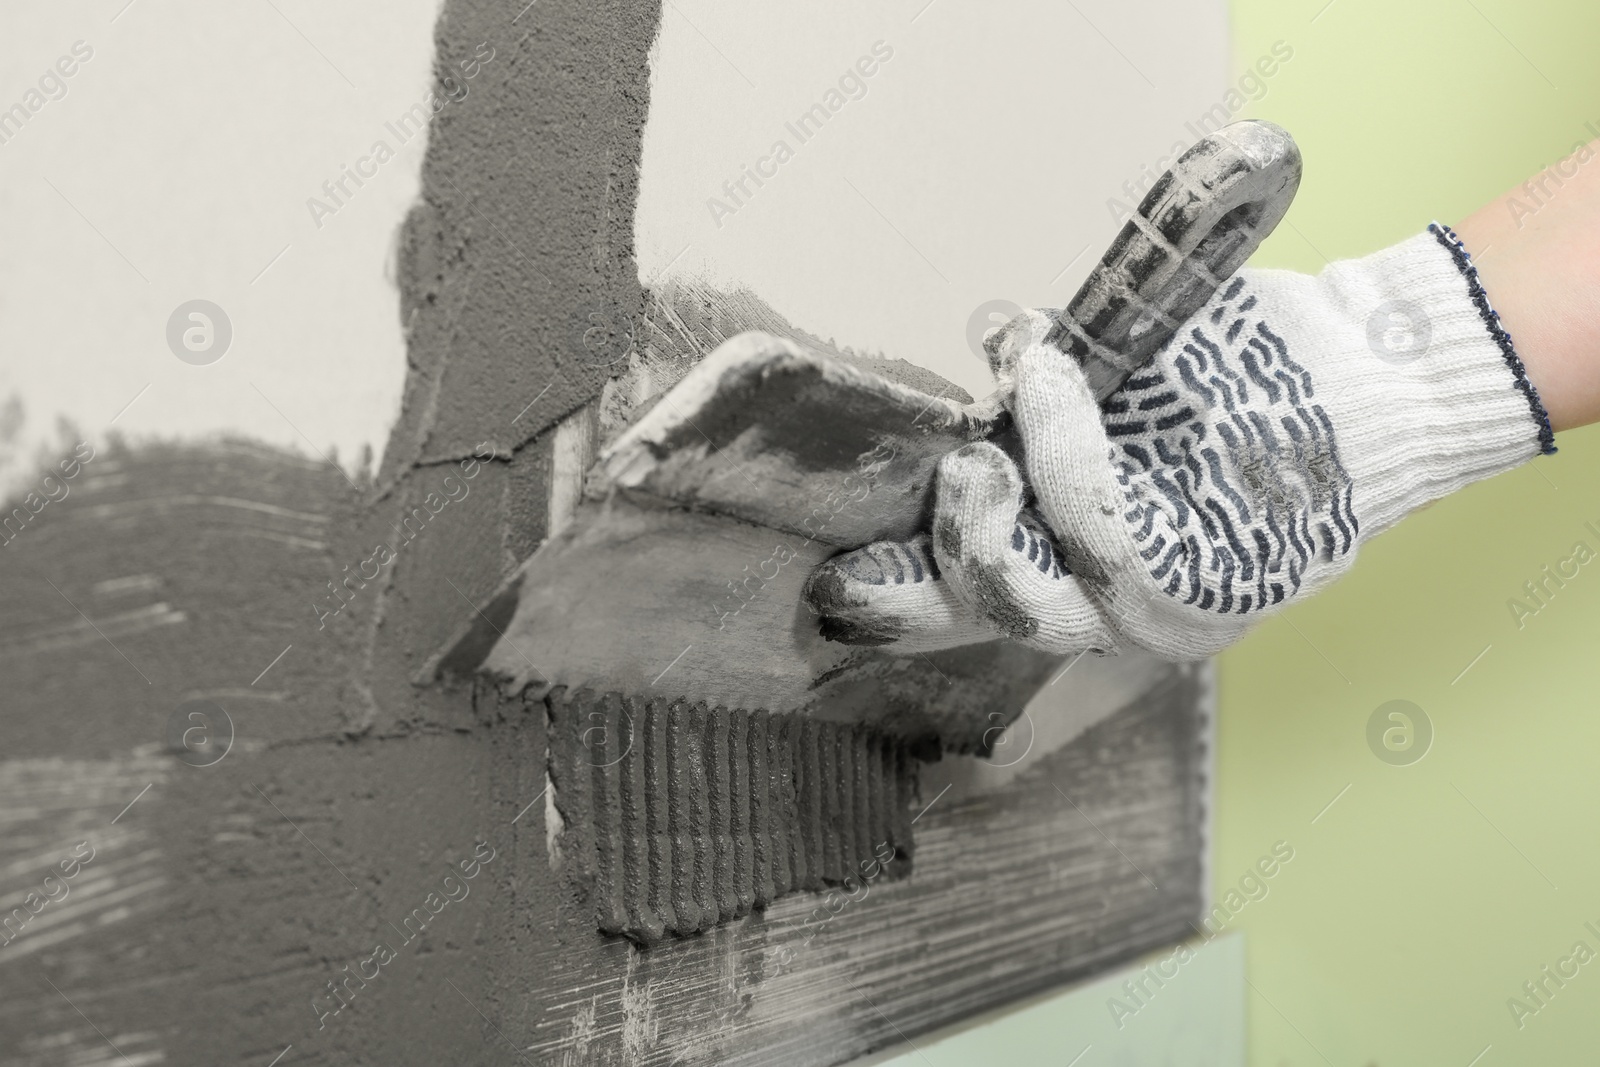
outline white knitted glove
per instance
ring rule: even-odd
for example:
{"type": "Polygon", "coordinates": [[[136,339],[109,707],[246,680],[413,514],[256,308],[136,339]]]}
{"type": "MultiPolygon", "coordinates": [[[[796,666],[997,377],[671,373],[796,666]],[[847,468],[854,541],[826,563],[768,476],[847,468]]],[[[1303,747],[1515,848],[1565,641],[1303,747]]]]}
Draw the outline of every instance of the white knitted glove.
{"type": "Polygon", "coordinates": [[[1023,445],[1026,482],[1008,453],[988,442],[966,446],[940,461],[932,532],[904,545],[877,543],[823,563],[807,585],[825,637],[910,653],[1007,636],[1048,652],[1117,651],[1132,645],[1179,660],[1214,654],[1244,633],[1265,611],[1319,590],[1350,567],[1360,543],[1440,496],[1555,449],[1547,416],[1455,233],[1435,223],[1427,232],[1363,259],[1332,264],[1316,277],[1281,271],[1241,270],[1152,360],[1099,405],[1077,363],[1042,341],[1050,319],[1038,311],[1018,318],[991,342],[992,364],[1023,445]]]}

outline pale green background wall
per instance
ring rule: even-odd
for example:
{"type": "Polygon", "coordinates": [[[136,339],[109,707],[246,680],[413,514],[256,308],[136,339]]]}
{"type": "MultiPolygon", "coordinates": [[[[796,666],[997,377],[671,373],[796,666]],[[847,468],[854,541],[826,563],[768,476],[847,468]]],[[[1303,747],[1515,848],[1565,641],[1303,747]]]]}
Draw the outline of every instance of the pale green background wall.
{"type": "MultiPolygon", "coordinates": [[[[1519,631],[1506,602],[1581,540],[1600,550],[1584,521],[1600,522],[1600,439],[1591,431],[1560,435],[1560,454],[1472,488],[1418,515],[1363,549],[1353,573],[1319,598],[1268,623],[1222,659],[1214,882],[1218,893],[1278,838],[1293,843],[1297,859],[1235,923],[1247,933],[1250,1063],[1259,1067],[1448,1064],[1594,1064],[1600,1027],[1600,961],[1590,963],[1519,1031],[1506,1001],[1581,940],[1600,951],[1584,922],[1600,927],[1600,561],[1586,567],[1519,631]],[[1430,753],[1412,766],[1388,766],[1369,751],[1364,728],[1375,707],[1397,697],[1421,706],[1437,731],[1430,753]]],[[[1284,124],[1303,147],[1307,176],[1289,221],[1257,257],[1256,264],[1317,271],[1324,259],[1357,255],[1406,237],[1435,217],[1450,222],[1594,136],[1584,123],[1600,128],[1600,5],[1582,0],[1235,0],[1236,66],[1241,69],[1281,38],[1295,53],[1246,113],[1284,124]]]]}

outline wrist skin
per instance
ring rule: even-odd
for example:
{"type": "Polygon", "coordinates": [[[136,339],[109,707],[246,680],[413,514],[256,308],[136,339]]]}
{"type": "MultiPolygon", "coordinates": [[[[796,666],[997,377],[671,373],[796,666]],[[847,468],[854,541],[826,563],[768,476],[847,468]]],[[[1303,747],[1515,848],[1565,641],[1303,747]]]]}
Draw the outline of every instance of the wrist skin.
{"type": "Polygon", "coordinates": [[[1600,421],[1600,141],[1596,141],[1487,204],[1454,227],[1475,264],[1483,287],[1558,432],[1600,421]]]}

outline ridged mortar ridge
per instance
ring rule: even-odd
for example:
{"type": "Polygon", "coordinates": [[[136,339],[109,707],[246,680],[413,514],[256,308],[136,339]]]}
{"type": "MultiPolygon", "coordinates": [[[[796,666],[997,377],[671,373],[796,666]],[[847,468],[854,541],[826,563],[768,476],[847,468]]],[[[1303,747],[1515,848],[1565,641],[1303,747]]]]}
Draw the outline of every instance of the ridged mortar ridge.
{"type": "MultiPolygon", "coordinates": [[[[916,762],[904,745],[866,726],[678,701],[645,700],[557,688],[547,697],[550,727],[550,777],[564,824],[559,842],[564,869],[591,898],[598,929],[645,943],[696,933],[763,908],[786,893],[860,881],[886,846],[909,858],[916,762]]],[[[909,865],[896,863],[898,877],[909,865]]]]}

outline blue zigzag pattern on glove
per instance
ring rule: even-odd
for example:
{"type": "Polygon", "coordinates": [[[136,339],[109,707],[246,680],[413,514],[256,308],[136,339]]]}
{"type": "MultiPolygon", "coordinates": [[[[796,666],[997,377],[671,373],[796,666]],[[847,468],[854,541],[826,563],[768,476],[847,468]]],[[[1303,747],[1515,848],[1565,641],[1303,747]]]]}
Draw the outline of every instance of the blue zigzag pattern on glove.
{"type": "Polygon", "coordinates": [[[1204,610],[1243,614],[1278,604],[1298,588],[1311,559],[1329,560],[1352,551],[1360,527],[1351,504],[1352,482],[1339,456],[1331,421],[1316,399],[1312,375],[1292,357],[1287,344],[1254,310],[1258,302],[1243,278],[1235,278],[1217,298],[1209,315],[1161,353],[1151,367],[1131,378],[1101,406],[1127,508],[1124,514],[1151,575],[1173,597],[1204,610]]]}

